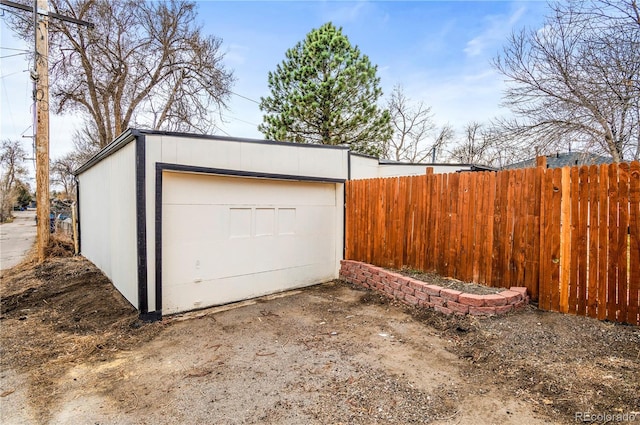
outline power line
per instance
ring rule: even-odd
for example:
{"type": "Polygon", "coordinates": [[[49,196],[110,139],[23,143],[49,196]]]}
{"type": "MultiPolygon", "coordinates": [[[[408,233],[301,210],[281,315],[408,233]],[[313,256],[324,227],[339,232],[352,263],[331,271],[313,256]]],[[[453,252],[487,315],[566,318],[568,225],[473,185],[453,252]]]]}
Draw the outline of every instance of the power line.
{"type": "Polygon", "coordinates": [[[225,130],[218,126],[216,126],[216,130],[217,129],[221,131],[226,135],[229,137],[233,137],[231,136],[230,135],[230,134],[225,131],[225,130]]]}
{"type": "Polygon", "coordinates": [[[26,70],[20,70],[22,71],[17,71],[9,74],[1,75],[0,74],[0,79],[7,77],[9,77],[20,73],[27,72],[29,72],[26,70]]]}
{"type": "MultiPolygon", "coordinates": [[[[47,10],[46,15],[50,17],[58,19],[63,21],[85,26],[92,29],[94,28],[94,24],[90,22],[74,18],[74,17],[63,15],[47,10]]],[[[18,9],[29,12],[33,11],[32,7],[25,5],[9,0],[0,0],[0,5],[12,7],[18,9]]]]}
{"type": "Polygon", "coordinates": [[[222,114],[221,114],[223,118],[230,119],[228,120],[233,120],[248,124],[254,126],[258,127],[258,124],[257,124],[243,120],[234,116],[230,116],[222,114]]]}
{"type": "Polygon", "coordinates": [[[17,51],[30,53],[32,51],[24,49],[12,48],[8,47],[0,46],[0,49],[6,50],[17,51]]]}
{"type": "Polygon", "coordinates": [[[25,55],[31,52],[24,52],[22,53],[18,53],[10,55],[4,56],[0,56],[0,59],[4,59],[13,57],[25,55]]]}
{"type": "Polygon", "coordinates": [[[234,92],[230,91],[230,93],[239,97],[257,104],[260,104],[260,102],[245,96],[234,92]]]}

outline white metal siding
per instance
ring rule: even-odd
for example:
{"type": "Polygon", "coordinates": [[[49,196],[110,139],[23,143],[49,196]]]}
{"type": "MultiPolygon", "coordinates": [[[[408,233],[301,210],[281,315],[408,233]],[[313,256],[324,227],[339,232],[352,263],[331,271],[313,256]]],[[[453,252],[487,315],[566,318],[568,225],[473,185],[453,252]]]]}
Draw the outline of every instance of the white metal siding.
{"type": "Polygon", "coordinates": [[[470,170],[472,166],[461,164],[437,164],[433,165],[429,164],[380,164],[378,159],[356,155],[351,155],[351,179],[360,179],[377,178],[401,176],[422,175],[426,174],[427,167],[432,167],[435,174],[456,172],[462,170],[470,170]]]}
{"type": "Polygon", "coordinates": [[[161,148],[160,156],[153,160],[160,162],[223,169],[316,177],[346,179],[347,173],[347,150],[290,143],[285,144],[255,143],[243,141],[203,139],[171,136],[149,135],[146,140],[148,145],[160,144],[161,148]]]}
{"type": "Polygon", "coordinates": [[[379,177],[409,176],[416,175],[425,175],[427,167],[433,168],[433,172],[436,174],[445,173],[451,173],[463,170],[471,170],[471,165],[451,164],[438,164],[434,165],[424,164],[418,164],[412,165],[404,164],[400,165],[392,164],[381,164],[379,167],[379,177]]]}
{"type": "Polygon", "coordinates": [[[109,277],[117,289],[137,308],[138,304],[137,279],[136,210],[135,173],[135,142],[129,144],[79,175],[80,191],[80,205],[81,245],[82,255],[89,259],[109,277]]]}
{"type": "Polygon", "coordinates": [[[336,278],[342,246],[342,185],[333,184],[216,176],[185,173],[165,172],[163,180],[163,233],[162,237],[163,263],[163,313],[167,314],[235,301],[330,280],[336,278]]]}

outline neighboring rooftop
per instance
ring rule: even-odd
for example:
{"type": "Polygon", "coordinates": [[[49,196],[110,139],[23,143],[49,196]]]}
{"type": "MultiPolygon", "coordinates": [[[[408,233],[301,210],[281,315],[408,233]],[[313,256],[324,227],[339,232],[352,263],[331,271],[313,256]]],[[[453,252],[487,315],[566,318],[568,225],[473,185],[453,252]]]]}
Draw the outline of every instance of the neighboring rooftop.
{"type": "MultiPolygon", "coordinates": [[[[546,155],[547,168],[559,168],[567,166],[598,165],[603,164],[609,164],[613,162],[612,158],[589,153],[587,152],[568,152],[564,153],[559,153],[551,155],[546,155]]],[[[527,160],[511,164],[502,168],[506,169],[516,169],[534,167],[536,166],[536,158],[532,158],[527,160]]]]}

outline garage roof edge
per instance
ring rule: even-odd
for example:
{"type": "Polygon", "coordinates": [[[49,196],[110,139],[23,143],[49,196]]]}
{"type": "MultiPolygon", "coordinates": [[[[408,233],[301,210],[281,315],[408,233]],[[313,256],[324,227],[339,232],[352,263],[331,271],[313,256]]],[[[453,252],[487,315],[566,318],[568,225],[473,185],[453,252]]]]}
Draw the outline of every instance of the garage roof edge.
{"type": "Polygon", "coordinates": [[[309,144],[280,141],[233,137],[177,132],[129,128],[95,155],[77,169],[73,174],[77,176],[87,170],[140,136],[145,135],[155,135],[162,136],[183,137],[195,139],[204,139],[222,141],[239,142],[261,144],[287,146],[295,145],[299,147],[325,149],[349,150],[349,147],[345,145],[331,145],[309,144]]]}
{"type": "Polygon", "coordinates": [[[86,171],[107,157],[113,154],[141,135],[140,131],[133,129],[128,129],[106,146],[76,170],[73,175],[77,176],[86,171]]]}
{"type": "Polygon", "coordinates": [[[205,139],[221,141],[242,142],[248,143],[263,144],[290,146],[295,146],[309,148],[328,149],[349,150],[348,145],[329,145],[306,143],[300,143],[262,139],[245,138],[228,136],[224,136],[201,134],[154,130],[139,129],[135,130],[138,134],[180,137],[185,137],[199,139],[205,139]]]}

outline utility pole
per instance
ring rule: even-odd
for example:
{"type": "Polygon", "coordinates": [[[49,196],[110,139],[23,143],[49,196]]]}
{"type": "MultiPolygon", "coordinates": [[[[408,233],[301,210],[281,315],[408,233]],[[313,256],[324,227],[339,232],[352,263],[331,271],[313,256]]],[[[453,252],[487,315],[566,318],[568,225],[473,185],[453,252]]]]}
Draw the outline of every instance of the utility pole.
{"type": "Polygon", "coordinates": [[[35,128],[36,162],[37,244],[37,254],[39,263],[45,260],[45,252],[49,243],[50,233],[49,168],[49,89],[48,66],[48,0],[34,0],[35,53],[34,64],[34,70],[31,76],[34,81],[34,91],[33,95],[36,106],[36,124],[35,128]]]}
{"type": "Polygon", "coordinates": [[[33,10],[25,5],[8,0],[0,0],[0,5],[12,7],[27,11],[33,11],[35,47],[34,68],[31,72],[31,77],[34,83],[33,96],[35,104],[35,120],[34,127],[35,131],[36,161],[36,196],[37,208],[36,212],[37,222],[37,255],[39,263],[44,261],[47,247],[50,239],[49,160],[49,98],[48,43],[49,17],[93,28],[92,23],[54,13],[49,13],[48,0],[33,0],[33,10]]]}

